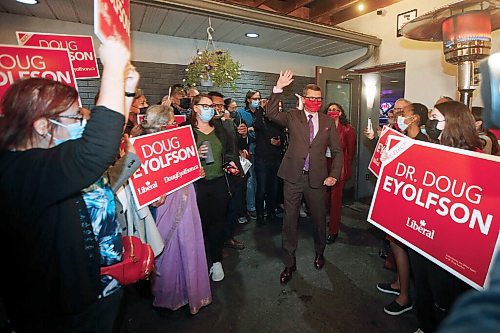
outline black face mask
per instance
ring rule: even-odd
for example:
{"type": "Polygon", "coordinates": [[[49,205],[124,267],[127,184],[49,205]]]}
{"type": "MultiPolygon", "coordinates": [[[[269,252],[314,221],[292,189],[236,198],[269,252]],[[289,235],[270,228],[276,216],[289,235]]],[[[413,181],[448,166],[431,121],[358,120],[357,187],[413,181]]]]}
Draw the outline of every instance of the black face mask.
{"type": "Polygon", "coordinates": [[[146,114],[146,112],[148,108],[149,107],[144,107],[139,109],[139,114],[144,115],[142,114],[146,114]]]}
{"type": "Polygon", "coordinates": [[[189,98],[182,98],[181,97],[179,106],[184,109],[188,109],[189,108],[191,103],[191,99],[189,98]]]}
{"type": "Polygon", "coordinates": [[[437,126],[440,121],[436,119],[428,119],[425,126],[425,130],[427,134],[431,139],[436,140],[437,140],[440,135],[442,132],[442,130],[438,129],[437,130],[437,126]]]}

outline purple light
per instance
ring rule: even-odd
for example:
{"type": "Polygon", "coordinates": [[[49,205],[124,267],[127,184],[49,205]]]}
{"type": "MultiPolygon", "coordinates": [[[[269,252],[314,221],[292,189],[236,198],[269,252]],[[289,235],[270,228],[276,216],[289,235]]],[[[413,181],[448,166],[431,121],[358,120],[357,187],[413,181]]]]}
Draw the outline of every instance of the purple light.
{"type": "Polygon", "coordinates": [[[382,95],[386,95],[393,94],[394,91],[390,89],[386,90],[382,90],[382,95]]]}

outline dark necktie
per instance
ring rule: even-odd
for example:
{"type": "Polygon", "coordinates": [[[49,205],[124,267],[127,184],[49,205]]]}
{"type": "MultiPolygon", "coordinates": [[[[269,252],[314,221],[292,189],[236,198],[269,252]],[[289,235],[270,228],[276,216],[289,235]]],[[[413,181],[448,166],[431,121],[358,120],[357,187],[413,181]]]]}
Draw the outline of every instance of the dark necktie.
{"type": "MultiPolygon", "coordinates": [[[[309,137],[310,143],[313,141],[314,137],[314,124],[312,119],[313,117],[313,115],[308,115],[309,120],[308,121],[309,133],[309,137]]],[[[309,171],[310,164],[309,159],[309,154],[308,154],[305,161],[303,170],[304,169],[305,171],[309,171]]]]}

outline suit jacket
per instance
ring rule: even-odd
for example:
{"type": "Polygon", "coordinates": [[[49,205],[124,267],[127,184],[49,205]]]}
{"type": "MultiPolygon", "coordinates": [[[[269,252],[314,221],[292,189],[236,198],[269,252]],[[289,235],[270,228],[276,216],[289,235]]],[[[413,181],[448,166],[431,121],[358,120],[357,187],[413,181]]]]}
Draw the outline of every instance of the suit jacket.
{"type": "Polygon", "coordinates": [[[329,117],[322,113],[318,114],[319,129],[311,144],[309,141],[309,129],[305,113],[304,111],[293,109],[287,112],[279,112],[278,107],[279,100],[281,99],[281,93],[273,93],[269,99],[267,111],[267,117],[280,125],[288,128],[289,138],[289,145],[278,172],[279,177],[292,183],[298,183],[302,174],[305,160],[309,153],[309,182],[311,187],[316,188],[322,187],[325,179],[329,176],[339,180],[343,162],[343,154],[339,144],[339,141],[334,121],[329,117]],[[328,146],[332,154],[332,168],[328,174],[325,154],[328,146]]]}

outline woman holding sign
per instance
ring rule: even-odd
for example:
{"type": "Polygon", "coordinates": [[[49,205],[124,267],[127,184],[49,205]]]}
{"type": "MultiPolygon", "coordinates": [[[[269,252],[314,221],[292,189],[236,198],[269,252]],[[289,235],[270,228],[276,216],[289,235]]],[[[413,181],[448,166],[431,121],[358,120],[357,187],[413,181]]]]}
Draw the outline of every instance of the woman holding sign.
{"type": "MultiPolygon", "coordinates": [[[[422,332],[429,333],[435,332],[438,326],[448,313],[457,298],[469,287],[455,276],[414,251],[409,251],[411,265],[414,277],[416,298],[415,303],[419,328],[422,332]]],[[[435,105],[431,112],[425,126],[427,134],[431,140],[446,146],[481,152],[482,143],[476,131],[474,119],[468,107],[460,102],[451,101],[435,105]]]]}
{"type": "MultiPolygon", "coordinates": [[[[155,259],[156,272],[152,277],[152,293],[154,297],[153,305],[162,313],[161,309],[176,310],[189,303],[190,313],[195,315],[202,307],[211,303],[212,299],[208,274],[201,222],[196,199],[196,195],[193,184],[189,184],[166,196],[164,204],[158,206],[156,214],[156,224],[165,246],[162,254],[155,259]]],[[[164,105],[155,105],[148,108],[144,121],[133,129],[139,135],[156,133],[172,127],[175,121],[174,114],[172,107],[164,105]]],[[[203,168],[201,173],[203,177],[203,168]]]]}
{"type": "MultiPolygon", "coordinates": [[[[3,239],[0,246],[1,253],[5,254],[3,262],[9,273],[2,274],[0,283],[8,314],[16,332],[98,332],[108,332],[112,330],[121,297],[121,290],[103,298],[103,286],[100,280],[101,250],[94,234],[93,225],[82,197],[81,190],[94,183],[115,159],[127,115],[124,96],[125,68],[129,61],[129,52],[117,41],[106,41],[100,47],[100,57],[103,67],[100,96],[91,118],[86,125],[79,111],[78,94],[75,89],[54,81],[43,79],[28,79],[15,82],[2,98],[3,116],[0,121],[0,213],[3,218],[0,229],[3,239]]],[[[135,90],[138,76],[126,87],[135,90]]]]}

